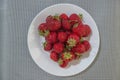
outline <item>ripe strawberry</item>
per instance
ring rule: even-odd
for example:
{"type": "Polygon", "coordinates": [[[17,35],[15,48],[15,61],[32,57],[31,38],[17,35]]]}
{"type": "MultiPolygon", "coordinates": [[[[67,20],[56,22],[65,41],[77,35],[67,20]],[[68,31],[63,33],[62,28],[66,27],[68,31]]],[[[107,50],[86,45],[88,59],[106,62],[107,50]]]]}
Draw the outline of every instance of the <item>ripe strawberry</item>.
{"type": "Polygon", "coordinates": [[[58,54],[54,51],[52,51],[50,55],[50,57],[53,61],[57,62],[59,58],[58,54]]]}
{"type": "Polygon", "coordinates": [[[65,42],[67,38],[67,34],[64,32],[59,32],[58,35],[58,40],[61,42],[65,42]]]}
{"type": "Polygon", "coordinates": [[[82,23],[82,21],[80,17],[79,15],[78,17],[78,15],[74,13],[70,15],[69,19],[71,23],[71,25],[73,25],[78,22],[81,23],[82,23]]]}
{"type": "Polygon", "coordinates": [[[59,20],[55,19],[52,20],[47,23],[47,25],[49,30],[52,31],[56,31],[61,28],[61,22],[59,20]]]}
{"type": "Polygon", "coordinates": [[[76,45],[79,41],[79,36],[75,34],[70,34],[68,37],[67,42],[69,47],[73,47],[76,46],[76,45]]]}
{"type": "Polygon", "coordinates": [[[86,34],[83,36],[85,37],[89,36],[91,32],[91,27],[90,29],[89,25],[84,25],[84,26],[86,30],[86,34]]]}
{"type": "Polygon", "coordinates": [[[76,23],[73,27],[72,30],[73,32],[82,37],[86,37],[90,35],[91,31],[90,27],[89,26],[84,24],[80,24],[76,23]]]}
{"type": "Polygon", "coordinates": [[[44,50],[49,51],[52,49],[52,44],[48,43],[49,42],[44,42],[43,46],[44,44],[44,50]]]}
{"type": "Polygon", "coordinates": [[[45,38],[48,43],[55,43],[57,40],[57,36],[56,32],[50,32],[45,38]]]}
{"type": "Polygon", "coordinates": [[[68,18],[68,16],[64,13],[63,12],[60,16],[61,19],[64,20],[62,19],[67,20],[68,18]]]}
{"type": "Polygon", "coordinates": [[[54,19],[53,16],[49,15],[46,19],[46,23],[48,23],[52,21],[54,19]]]}
{"type": "Polygon", "coordinates": [[[38,28],[39,33],[41,36],[45,36],[49,34],[49,31],[47,27],[46,23],[41,23],[38,28]]]}
{"type": "Polygon", "coordinates": [[[61,58],[65,61],[69,62],[73,60],[74,58],[75,60],[75,54],[73,52],[69,51],[65,52],[63,52],[61,56],[61,58]]]}
{"type": "Polygon", "coordinates": [[[85,52],[86,50],[85,45],[83,44],[79,44],[72,48],[72,51],[74,51],[79,54],[81,54],[85,52]]]}
{"type": "Polygon", "coordinates": [[[53,47],[53,50],[58,53],[61,53],[64,49],[64,44],[63,44],[59,42],[60,43],[55,43],[53,47]]]}
{"type": "Polygon", "coordinates": [[[72,28],[72,32],[73,32],[80,36],[79,33],[80,27],[82,27],[79,23],[75,23],[72,28]]]}
{"type": "Polygon", "coordinates": [[[63,68],[65,68],[68,64],[68,62],[61,59],[59,59],[58,62],[59,66],[63,68]]]}
{"type": "Polygon", "coordinates": [[[71,26],[68,20],[62,20],[62,27],[66,30],[70,30],[71,28],[71,26]]]}
{"type": "Polygon", "coordinates": [[[86,48],[85,51],[88,51],[90,48],[90,43],[86,40],[85,39],[82,43],[85,47],[86,48]]]}

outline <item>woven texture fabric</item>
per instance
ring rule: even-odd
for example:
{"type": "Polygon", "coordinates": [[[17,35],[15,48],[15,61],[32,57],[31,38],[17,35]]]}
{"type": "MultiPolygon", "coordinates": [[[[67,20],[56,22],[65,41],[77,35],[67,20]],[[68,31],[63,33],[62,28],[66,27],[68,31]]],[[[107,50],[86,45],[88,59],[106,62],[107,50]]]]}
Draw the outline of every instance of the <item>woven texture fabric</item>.
{"type": "Polygon", "coordinates": [[[120,0],[6,0],[2,1],[0,1],[0,19],[2,27],[0,27],[0,49],[2,54],[0,54],[1,61],[0,74],[1,79],[0,80],[119,80],[120,78],[120,35],[119,37],[120,31],[120,0]],[[45,8],[49,6],[54,4],[58,4],[59,3],[69,3],[77,5],[81,7],[91,14],[91,15],[94,19],[98,27],[100,33],[101,41],[99,52],[98,56],[97,57],[93,63],[88,69],[81,73],[77,75],[70,77],[59,77],[48,74],[38,67],[32,59],[29,53],[27,43],[27,35],[30,23],[36,15],[38,13],[45,8]]]}

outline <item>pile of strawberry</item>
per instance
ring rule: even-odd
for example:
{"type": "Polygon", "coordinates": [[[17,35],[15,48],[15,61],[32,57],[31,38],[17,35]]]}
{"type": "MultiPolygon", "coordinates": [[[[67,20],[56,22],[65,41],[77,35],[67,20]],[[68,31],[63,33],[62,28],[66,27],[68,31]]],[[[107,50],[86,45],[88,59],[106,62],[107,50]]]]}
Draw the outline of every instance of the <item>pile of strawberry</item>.
{"type": "Polygon", "coordinates": [[[91,34],[91,30],[89,26],[89,25],[83,23],[83,18],[82,20],[83,16],[80,14],[78,15],[74,13],[69,16],[69,17],[64,13],[63,13],[59,15],[55,15],[53,16],[49,15],[46,19],[46,21],[45,23],[41,23],[38,28],[39,34],[44,37],[46,41],[45,41],[43,45],[44,45],[44,49],[45,51],[49,51],[50,53],[50,57],[53,61],[58,62],[59,66],[63,68],[67,66],[69,62],[71,62],[72,61],[80,58],[80,56],[90,49],[90,43],[86,40],[84,38],[89,36],[91,34]]]}

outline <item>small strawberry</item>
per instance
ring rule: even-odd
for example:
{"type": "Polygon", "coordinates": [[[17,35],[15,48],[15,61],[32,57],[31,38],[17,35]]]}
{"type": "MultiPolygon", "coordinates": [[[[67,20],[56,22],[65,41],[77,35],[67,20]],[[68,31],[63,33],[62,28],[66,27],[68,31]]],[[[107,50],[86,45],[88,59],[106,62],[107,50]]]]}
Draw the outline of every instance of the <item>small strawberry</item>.
{"type": "Polygon", "coordinates": [[[42,36],[47,36],[49,33],[49,31],[47,27],[46,23],[41,23],[38,28],[39,34],[42,36]]]}
{"type": "Polygon", "coordinates": [[[90,48],[90,43],[86,40],[85,39],[82,43],[82,45],[83,43],[86,49],[84,50],[88,51],[90,48]]]}
{"type": "Polygon", "coordinates": [[[62,27],[66,30],[70,30],[71,28],[71,26],[68,20],[62,20],[62,27]]]}
{"type": "Polygon", "coordinates": [[[61,28],[61,22],[59,20],[55,19],[50,21],[47,23],[47,25],[49,30],[52,31],[56,31],[61,28]]]}
{"type": "Polygon", "coordinates": [[[49,15],[48,17],[47,15],[46,22],[47,23],[48,23],[52,21],[54,19],[53,16],[49,15]]]}
{"type": "Polygon", "coordinates": [[[67,34],[64,32],[59,32],[58,35],[58,40],[61,42],[65,42],[67,38],[67,34]]]}
{"type": "Polygon", "coordinates": [[[63,44],[59,42],[60,43],[55,43],[53,47],[53,50],[58,53],[61,53],[64,49],[64,44],[63,44]]]}
{"type": "Polygon", "coordinates": [[[43,43],[44,47],[44,50],[49,51],[52,49],[52,44],[48,43],[49,42],[45,42],[43,43]]]}
{"type": "Polygon", "coordinates": [[[67,20],[68,18],[68,16],[64,13],[63,12],[60,16],[61,19],[64,20],[62,19],[67,20]]]}
{"type": "Polygon", "coordinates": [[[90,27],[88,25],[82,24],[77,24],[77,23],[73,26],[72,30],[73,32],[82,37],[86,37],[90,35],[91,31],[90,27]]]}
{"type": "Polygon", "coordinates": [[[55,43],[57,40],[57,33],[55,32],[50,32],[45,38],[48,43],[55,43]]]}
{"type": "Polygon", "coordinates": [[[63,52],[61,56],[61,58],[65,61],[69,62],[73,60],[74,58],[75,60],[75,54],[73,52],[69,51],[65,52],[63,52]]]}
{"type": "Polygon", "coordinates": [[[81,16],[78,15],[74,13],[72,14],[71,14],[69,18],[71,25],[75,25],[73,24],[80,22],[78,23],[82,23],[81,16]]]}
{"type": "Polygon", "coordinates": [[[50,54],[50,58],[54,61],[57,62],[59,58],[59,55],[54,51],[53,50],[50,54]]]}
{"type": "Polygon", "coordinates": [[[75,53],[81,54],[85,52],[86,50],[85,45],[83,44],[79,44],[77,45],[71,49],[73,50],[71,51],[77,52],[75,53]]]}
{"type": "Polygon", "coordinates": [[[89,36],[91,32],[91,27],[90,29],[89,25],[84,25],[84,26],[86,30],[86,34],[83,36],[85,37],[89,36]]]}
{"type": "Polygon", "coordinates": [[[69,47],[73,47],[76,46],[76,45],[79,41],[79,36],[75,34],[71,34],[68,36],[67,43],[69,47]]]}
{"type": "Polygon", "coordinates": [[[59,59],[58,62],[59,66],[63,68],[65,68],[68,64],[68,62],[61,59],[59,59]]]}

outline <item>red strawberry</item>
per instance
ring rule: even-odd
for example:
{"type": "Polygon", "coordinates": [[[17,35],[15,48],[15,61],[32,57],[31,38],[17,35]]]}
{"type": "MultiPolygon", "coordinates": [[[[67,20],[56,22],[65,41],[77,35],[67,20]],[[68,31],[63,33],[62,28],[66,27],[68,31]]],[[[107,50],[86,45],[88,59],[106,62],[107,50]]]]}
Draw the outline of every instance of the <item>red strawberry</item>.
{"type": "Polygon", "coordinates": [[[81,23],[82,23],[82,22],[81,18],[76,14],[74,13],[70,15],[69,19],[71,23],[71,25],[73,25],[78,22],[81,23]]]}
{"type": "Polygon", "coordinates": [[[64,32],[59,32],[58,35],[58,40],[61,42],[65,42],[67,38],[67,34],[64,32]]]}
{"type": "Polygon", "coordinates": [[[76,46],[76,45],[79,41],[79,36],[75,34],[70,34],[68,37],[67,42],[69,47],[73,47],[76,46]]]}
{"type": "Polygon", "coordinates": [[[63,68],[65,68],[68,64],[68,62],[61,59],[59,59],[58,62],[59,66],[63,68]]]}
{"type": "Polygon", "coordinates": [[[49,34],[49,31],[47,27],[46,23],[41,23],[38,28],[39,33],[41,36],[45,36],[49,34]]]}
{"type": "Polygon", "coordinates": [[[65,61],[69,62],[73,60],[74,58],[75,60],[75,54],[72,52],[70,52],[66,51],[68,52],[63,52],[61,56],[61,58],[65,61]]]}
{"type": "Polygon", "coordinates": [[[72,51],[74,51],[79,54],[81,54],[85,52],[86,50],[85,45],[81,44],[76,45],[73,49],[72,47],[72,51]]]}
{"type": "Polygon", "coordinates": [[[87,52],[90,48],[90,43],[86,40],[85,39],[82,43],[82,45],[83,43],[86,49],[87,52]]]}
{"type": "Polygon", "coordinates": [[[57,36],[56,32],[50,32],[45,38],[48,43],[55,43],[57,40],[57,36]]]}
{"type": "Polygon", "coordinates": [[[82,37],[86,37],[90,35],[91,31],[90,27],[89,26],[84,24],[80,24],[76,23],[73,27],[72,30],[73,32],[82,37]]]}
{"type": "Polygon", "coordinates": [[[86,30],[86,34],[84,35],[85,37],[89,36],[91,32],[91,27],[90,29],[89,25],[84,25],[84,26],[86,30]]]}
{"type": "Polygon", "coordinates": [[[68,19],[68,16],[64,13],[63,12],[60,16],[60,17],[63,21],[64,18],[64,20],[68,19]]]}
{"type": "Polygon", "coordinates": [[[64,45],[61,43],[55,43],[53,47],[54,51],[58,53],[61,53],[64,49],[64,45]]]}
{"type": "Polygon", "coordinates": [[[56,31],[61,28],[61,22],[59,20],[55,19],[50,21],[47,23],[47,25],[49,30],[52,31],[56,31]]]}
{"type": "Polygon", "coordinates": [[[49,42],[44,42],[43,46],[44,44],[44,50],[49,51],[52,49],[52,44],[48,43],[49,42]]]}
{"type": "Polygon", "coordinates": [[[62,20],[62,25],[65,30],[70,30],[71,28],[71,26],[68,20],[62,20]]]}
{"type": "Polygon", "coordinates": [[[46,23],[48,23],[52,21],[54,19],[53,16],[49,15],[46,19],[46,23]]]}
{"type": "Polygon", "coordinates": [[[57,62],[59,58],[58,54],[54,51],[52,51],[50,55],[50,57],[53,61],[57,62]]]}

